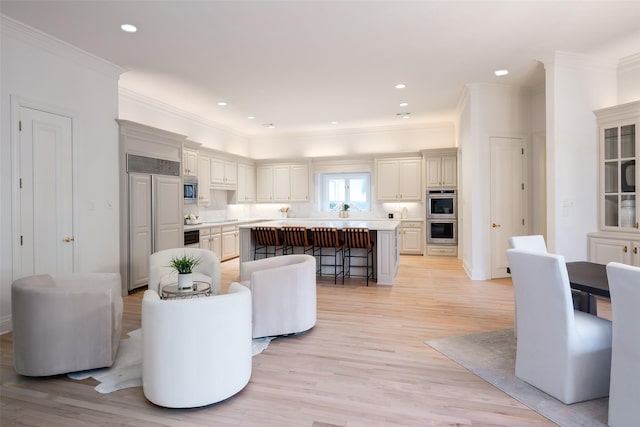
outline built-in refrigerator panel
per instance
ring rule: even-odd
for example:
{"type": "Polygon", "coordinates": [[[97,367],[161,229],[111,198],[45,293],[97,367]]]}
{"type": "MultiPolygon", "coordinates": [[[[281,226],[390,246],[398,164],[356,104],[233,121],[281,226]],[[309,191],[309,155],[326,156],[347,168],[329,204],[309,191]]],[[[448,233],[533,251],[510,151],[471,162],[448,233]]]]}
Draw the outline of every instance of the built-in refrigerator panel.
{"type": "Polygon", "coordinates": [[[144,173],[149,169],[148,165],[152,159],[144,159],[143,168],[138,164],[131,162],[130,169],[143,169],[143,172],[129,171],[128,177],[129,209],[129,249],[128,288],[129,292],[148,284],[149,256],[156,251],[183,246],[182,185],[182,179],[178,176],[144,173]]]}
{"type": "Polygon", "coordinates": [[[144,174],[129,173],[129,203],[130,209],[129,228],[130,251],[129,266],[129,291],[148,284],[149,256],[152,252],[152,225],[152,175],[144,174]]]}
{"type": "Polygon", "coordinates": [[[153,253],[165,249],[183,247],[183,226],[182,203],[176,201],[181,201],[182,191],[182,186],[180,178],[169,176],[153,176],[154,202],[154,230],[153,253]]]}

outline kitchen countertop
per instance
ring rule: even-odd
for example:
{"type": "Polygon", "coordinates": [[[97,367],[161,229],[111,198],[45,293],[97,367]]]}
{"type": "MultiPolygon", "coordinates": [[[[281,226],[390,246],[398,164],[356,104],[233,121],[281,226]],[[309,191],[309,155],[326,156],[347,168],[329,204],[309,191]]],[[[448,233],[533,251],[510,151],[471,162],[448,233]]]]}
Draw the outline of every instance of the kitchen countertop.
{"type": "Polygon", "coordinates": [[[306,219],[294,218],[289,219],[243,223],[238,228],[250,228],[256,225],[271,227],[294,226],[303,226],[307,228],[316,227],[334,227],[338,228],[351,227],[356,227],[369,228],[370,230],[385,231],[390,231],[396,229],[400,224],[401,220],[383,219],[368,219],[364,218],[360,219],[320,219],[310,218],[306,219]]]}
{"type": "Polygon", "coordinates": [[[189,231],[212,227],[234,225],[236,224],[240,226],[250,224],[263,223],[275,224],[279,227],[283,225],[309,226],[328,226],[341,228],[346,226],[353,227],[366,227],[375,230],[392,229],[395,227],[383,228],[380,227],[380,223],[395,223],[408,221],[417,222],[426,222],[421,218],[408,218],[398,219],[376,218],[307,218],[267,219],[261,219],[233,219],[208,222],[197,224],[184,225],[184,231],[189,231]],[[319,224],[310,225],[310,221],[319,224]]]}

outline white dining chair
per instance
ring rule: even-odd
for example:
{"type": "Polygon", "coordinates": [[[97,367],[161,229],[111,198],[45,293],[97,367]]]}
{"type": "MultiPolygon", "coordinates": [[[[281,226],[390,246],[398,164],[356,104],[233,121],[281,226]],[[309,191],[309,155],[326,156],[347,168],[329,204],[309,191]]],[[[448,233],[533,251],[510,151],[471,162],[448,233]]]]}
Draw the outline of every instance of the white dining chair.
{"type": "Polygon", "coordinates": [[[512,271],[517,312],[518,333],[515,368],[515,376],[567,404],[604,397],[609,394],[609,381],[611,361],[611,321],[575,309],[572,303],[569,281],[564,256],[517,249],[508,249],[507,255],[512,271]]]}
{"type": "Polygon", "coordinates": [[[640,268],[613,262],[606,265],[611,299],[613,327],[612,350],[611,377],[609,400],[608,424],[612,427],[636,426],[640,421],[640,370],[638,366],[640,359],[640,312],[638,312],[638,301],[640,301],[640,268]]]}
{"type": "MultiPolygon", "coordinates": [[[[524,235],[522,236],[514,236],[509,239],[509,247],[515,249],[524,249],[544,253],[548,253],[547,247],[543,235],[524,235]]],[[[588,312],[595,315],[597,314],[597,302],[595,297],[584,292],[574,289],[571,290],[573,304],[575,309],[581,309],[582,301],[583,297],[588,297],[589,301],[588,305],[589,309],[588,312]]]]}

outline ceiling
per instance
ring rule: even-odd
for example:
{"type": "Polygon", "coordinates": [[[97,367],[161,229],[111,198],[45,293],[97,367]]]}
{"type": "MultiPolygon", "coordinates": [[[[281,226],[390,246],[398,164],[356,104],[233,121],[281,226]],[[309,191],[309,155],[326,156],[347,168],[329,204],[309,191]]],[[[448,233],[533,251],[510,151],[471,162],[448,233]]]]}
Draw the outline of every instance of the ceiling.
{"type": "Polygon", "coordinates": [[[640,1],[350,1],[152,1],[57,1],[1,0],[0,12],[122,67],[120,86],[163,102],[248,135],[386,126],[451,121],[465,84],[482,82],[532,86],[542,83],[545,74],[539,61],[557,50],[589,54],[606,51],[616,58],[640,52],[640,1]],[[120,31],[120,24],[136,24],[139,32],[131,34],[120,31]],[[494,77],[494,69],[509,68],[507,77],[494,77]],[[395,89],[396,83],[406,83],[406,89],[395,89]],[[411,113],[405,120],[397,113],[411,113]],[[216,105],[220,100],[228,103],[225,107],[216,105]],[[406,101],[409,106],[399,107],[400,101],[406,101]],[[274,123],[274,130],[264,125],[274,123]]]}

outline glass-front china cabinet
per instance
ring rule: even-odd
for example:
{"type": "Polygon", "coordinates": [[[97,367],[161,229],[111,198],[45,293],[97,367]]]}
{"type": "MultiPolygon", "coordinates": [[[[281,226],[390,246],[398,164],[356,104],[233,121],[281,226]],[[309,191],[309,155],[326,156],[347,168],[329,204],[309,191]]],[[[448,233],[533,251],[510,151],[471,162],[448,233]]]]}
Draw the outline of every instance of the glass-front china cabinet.
{"type": "Polygon", "coordinates": [[[598,141],[600,153],[599,188],[599,231],[588,234],[588,249],[590,261],[604,264],[613,261],[640,266],[640,248],[639,211],[640,173],[636,173],[640,152],[640,101],[594,111],[598,125],[598,141]]]}

